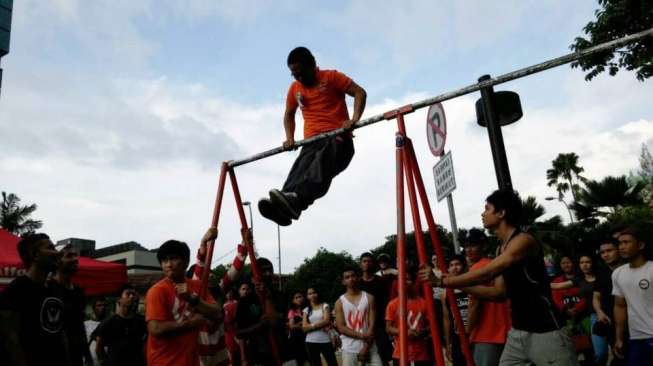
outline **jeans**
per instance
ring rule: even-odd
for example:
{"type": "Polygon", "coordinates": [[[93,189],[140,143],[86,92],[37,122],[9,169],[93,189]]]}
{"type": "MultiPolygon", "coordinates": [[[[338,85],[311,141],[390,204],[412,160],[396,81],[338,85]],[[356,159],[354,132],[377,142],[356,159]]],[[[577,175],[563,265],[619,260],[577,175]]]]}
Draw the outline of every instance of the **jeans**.
{"type": "Polygon", "coordinates": [[[333,347],[330,342],[324,343],[316,343],[306,342],[306,347],[308,352],[308,356],[311,366],[322,366],[321,355],[323,356],[328,366],[338,366],[333,347]]]}
{"type": "MultiPolygon", "coordinates": [[[[596,335],[592,333],[591,336],[592,343],[594,354],[594,360],[597,365],[605,365],[607,361],[608,357],[608,343],[607,338],[596,335]]],[[[598,319],[596,313],[591,313],[591,325],[590,329],[594,329],[593,328],[598,319]]]]}
{"type": "Polygon", "coordinates": [[[490,343],[473,343],[472,345],[473,357],[475,366],[495,366],[499,365],[500,359],[504,348],[504,344],[490,343]]]}
{"type": "Polygon", "coordinates": [[[632,339],[628,341],[628,348],[626,356],[627,366],[644,366],[653,365],[653,338],[649,338],[647,339],[638,339],[634,340],[632,339]]]}

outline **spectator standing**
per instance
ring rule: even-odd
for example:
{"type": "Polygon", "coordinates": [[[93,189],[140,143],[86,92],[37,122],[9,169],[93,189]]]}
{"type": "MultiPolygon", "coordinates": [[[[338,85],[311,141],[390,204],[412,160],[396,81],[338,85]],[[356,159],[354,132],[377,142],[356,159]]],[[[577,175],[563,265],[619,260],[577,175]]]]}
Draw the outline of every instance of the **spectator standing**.
{"type": "MultiPolygon", "coordinates": [[[[505,283],[502,274],[485,284],[469,288],[462,289],[470,294],[468,314],[468,318],[470,333],[470,341],[472,349],[475,366],[498,366],[500,359],[511,325],[509,304],[505,296],[505,283]]],[[[484,247],[487,243],[487,238],[484,232],[478,229],[470,229],[464,247],[468,262],[471,266],[470,271],[480,270],[492,261],[484,253],[484,247]]]]}
{"type": "Polygon", "coordinates": [[[134,303],[138,301],[138,296],[133,286],[129,284],[124,284],[118,293],[116,312],[112,316],[100,324],[95,333],[96,348],[95,351],[101,361],[103,366],[145,366],[145,344],[147,333],[147,326],[144,317],[136,312],[134,303]]]}
{"type": "Polygon", "coordinates": [[[70,364],[67,352],[64,328],[64,304],[59,290],[46,281],[49,273],[57,269],[60,253],[56,251],[53,243],[46,234],[26,234],[17,244],[18,253],[27,273],[14,279],[0,295],[0,341],[8,355],[8,359],[3,359],[2,364],[21,366],[66,366],[70,364]]]}
{"type": "MultiPolygon", "coordinates": [[[[466,362],[461,347],[461,342],[459,338],[459,334],[454,321],[453,315],[450,311],[450,306],[445,292],[440,299],[443,306],[443,322],[445,345],[445,354],[447,358],[455,366],[465,366],[466,362]]],[[[454,294],[456,301],[463,323],[465,336],[468,337],[469,321],[468,315],[469,299],[468,294],[459,289],[454,289],[454,294]]],[[[448,273],[453,276],[457,276],[466,272],[467,268],[467,259],[462,255],[456,255],[449,261],[448,268],[448,273]]]]}
{"type": "Polygon", "coordinates": [[[375,366],[382,366],[382,361],[377,350],[377,346],[374,340],[375,336],[374,326],[376,315],[376,309],[374,296],[359,288],[360,278],[357,269],[349,268],[343,271],[342,283],[346,288],[346,292],[340,296],[335,305],[337,331],[341,334],[342,366],[352,366],[360,364],[375,366]]]}
{"type": "Polygon", "coordinates": [[[539,365],[577,365],[576,356],[570,339],[561,329],[556,307],[552,305],[550,284],[544,263],[543,247],[529,234],[521,232],[519,225],[522,219],[522,201],[518,194],[511,189],[503,189],[494,192],[486,198],[485,209],[482,214],[482,220],[485,228],[491,230],[500,241],[499,255],[483,268],[457,276],[437,278],[431,268],[426,266],[420,270],[420,279],[429,281],[431,286],[458,288],[465,288],[486,283],[502,274],[505,282],[505,294],[511,303],[511,316],[512,326],[500,361],[500,365],[525,365],[532,363],[539,365]]]}
{"type": "MultiPolygon", "coordinates": [[[[586,303],[580,294],[580,290],[577,286],[573,286],[562,289],[556,289],[552,291],[553,299],[555,304],[560,312],[565,316],[568,326],[572,326],[578,322],[580,315],[581,317],[586,308],[586,303]]],[[[562,274],[554,279],[552,282],[554,284],[569,281],[573,283],[577,276],[572,258],[564,254],[560,259],[559,263],[562,274]]]]}
{"type": "Polygon", "coordinates": [[[373,296],[375,301],[375,314],[377,314],[373,323],[375,338],[374,340],[384,365],[387,365],[392,359],[392,345],[387,333],[385,331],[385,323],[383,317],[390,295],[389,290],[381,276],[376,275],[376,265],[375,260],[371,253],[365,252],[359,257],[359,263],[362,274],[359,284],[361,290],[373,296]]]}
{"type": "MultiPolygon", "coordinates": [[[[407,346],[408,360],[412,366],[424,366],[433,365],[433,361],[429,350],[427,316],[427,303],[419,296],[416,282],[417,268],[413,267],[408,270],[406,275],[407,305],[406,303],[408,335],[407,346]]],[[[388,334],[395,337],[399,337],[399,298],[394,298],[389,303],[385,311],[386,330],[388,334]]],[[[399,366],[401,349],[399,340],[395,338],[395,345],[393,355],[393,362],[395,366],[399,366]]]]}
{"type": "MultiPolygon", "coordinates": [[[[233,288],[230,288],[226,293],[226,300],[223,306],[224,314],[224,321],[225,343],[227,349],[229,362],[232,366],[240,366],[240,348],[237,340],[235,336],[236,334],[236,313],[239,296],[237,291],[233,288]]],[[[247,295],[248,285],[245,283],[240,286],[245,286],[243,297],[247,295]]]]}
{"type": "Polygon", "coordinates": [[[91,355],[93,362],[95,366],[99,366],[99,361],[95,349],[96,348],[95,333],[94,333],[100,323],[105,320],[107,313],[107,305],[105,297],[96,297],[92,303],[92,307],[93,313],[92,318],[84,321],[85,331],[89,344],[89,351],[91,355]]]}
{"type": "Polygon", "coordinates": [[[626,358],[627,365],[651,365],[653,359],[653,261],[647,260],[644,255],[646,246],[639,231],[634,228],[627,228],[618,234],[620,256],[628,263],[616,269],[612,273],[613,289],[613,294],[615,298],[614,315],[616,326],[615,354],[620,357],[624,357],[626,319],[630,338],[627,349],[626,358]]]}
{"type": "Polygon", "coordinates": [[[330,335],[328,331],[331,326],[331,311],[328,304],[320,301],[318,292],[314,288],[310,288],[306,291],[309,302],[307,307],[303,309],[302,320],[302,325],[303,329],[306,334],[306,339],[305,339],[308,356],[311,366],[321,366],[322,364],[320,355],[324,358],[328,366],[338,366],[330,335]]]}
{"type": "Polygon", "coordinates": [[[261,257],[256,259],[261,275],[260,282],[256,283],[255,288],[256,294],[252,293],[238,302],[236,317],[236,336],[244,341],[245,355],[244,360],[249,365],[275,365],[269,338],[271,331],[275,340],[279,356],[282,362],[289,365],[296,365],[295,353],[288,341],[286,333],[286,325],[287,303],[283,295],[276,290],[272,283],[274,273],[272,263],[266,258],[261,257]],[[264,298],[265,302],[261,302],[260,297],[264,298]]]}
{"type": "Polygon", "coordinates": [[[206,300],[199,299],[200,281],[185,278],[185,272],[190,260],[190,251],[187,244],[176,240],[169,240],[162,244],[157,253],[157,257],[164,273],[165,277],[148,290],[145,303],[147,327],[149,335],[147,340],[146,355],[148,366],[154,366],[199,365],[198,333],[201,327],[207,325],[209,320],[216,321],[222,317],[221,310],[209,294],[206,300]]]}
{"type": "Polygon", "coordinates": [[[287,315],[289,330],[289,339],[290,345],[294,350],[297,363],[299,366],[303,366],[308,357],[306,353],[305,336],[302,323],[303,317],[302,311],[305,306],[305,300],[304,295],[300,292],[295,292],[291,301],[287,315]]]}
{"type": "Polygon", "coordinates": [[[76,274],[79,268],[79,252],[72,245],[68,244],[61,249],[61,261],[57,271],[54,277],[53,286],[59,286],[64,304],[64,331],[66,332],[71,360],[71,366],[93,365],[93,361],[90,352],[86,335],[86,330],[84,325],[86,300],[83,289],[72,282],[73,275],[76,274]]]}

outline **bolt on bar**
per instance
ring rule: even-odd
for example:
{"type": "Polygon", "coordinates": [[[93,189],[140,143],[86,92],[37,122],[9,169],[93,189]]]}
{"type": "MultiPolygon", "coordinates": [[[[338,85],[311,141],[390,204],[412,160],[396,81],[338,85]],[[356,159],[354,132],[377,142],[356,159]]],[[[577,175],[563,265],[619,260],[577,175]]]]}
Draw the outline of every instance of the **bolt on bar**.
{"type": "MultiPolygon", "coordinates": [[[[648,30],[633,34],[619,39],[593,46],[578,52],[572,53],[524,68],[495,77],[486,81],[474,84],[408,105],[414,110],[419,109],[480,90],[481,88],[500,84],[575,61],[586,56],[599,52],[620,47],[653,35],[653,28],[648,30]]],[[[285,149],[282,147],[278,147],[238,160],[232,160],[227,162],[228,166],[231,168],[243,165],[281,153],[291,149],[285,149]]],[[[317,141],[341,134],[346,131],[341,128],[295,142],[295,148],[311,144],[317,141]]],[[[388,113],[384,113],[357,122],[352,129],[358,129],[387,119],[388,113]]]]}

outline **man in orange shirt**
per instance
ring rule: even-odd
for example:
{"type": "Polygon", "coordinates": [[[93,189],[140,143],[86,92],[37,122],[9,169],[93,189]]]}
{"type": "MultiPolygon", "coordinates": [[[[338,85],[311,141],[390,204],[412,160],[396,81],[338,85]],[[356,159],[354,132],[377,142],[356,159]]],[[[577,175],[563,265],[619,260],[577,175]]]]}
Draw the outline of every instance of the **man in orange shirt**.
{"type": "MultiPolygon", "coordinates": [[[[145,304],[146,308],[146,318],[149,335],[147,342],[147,362],[149,366],[173,366],[180,365],[199,366],[199,359],[198,335],[201,327],[211,321],[218,321],[221,317],[221,309],[215,304],[215,300],[210,296],[205,300],[199,299],[200,281],[188,279],[184,276],[190,260],[190,251],[187,244],[174,240],[169,240],[162,244],[157,253],[157,257],[160,263],[165,276],[162,280],[157,283],[147,292],[145,304]]],[[[210,231],[205,235],[214,235],[216,231],[210,231]]]]}
{"type": "MultiPolygon", "coordinates": [[[[306,139],[325,132],[341,128],[348,130],[362,117],[366,101],[366,92],[349,77],[335,70],[322,70],[317,67],[315,59],[306,47],[297,47],[289,53],[287,64],[295,80],[288,89],[284,119],[284,126],[286,139],[283,143],[284,149],[294,149],[295,116],[297,108],[301,109],[304,122],[304,138],[306,139]],[[350,119],[345,100],[345,94],[354,97],[354,111],[350,119]]],[[[290,225],[292,219],[297,220],[302,212],[317,199],[326,194],[333,178],[347,167],[354,155],[354,149],[351,131],[307,145],[302,148],[281,190],[274,189],[270,190],[270,198],[261,199],[258,204],[259,210],[263,216],[283,226],[290,225]]]]}
{"type": "MultiPolygon", "coordinates": [[[[505,298],[505,283],[501,275],[486,284],[462,290],[470,294],[469,314],[470,341],[472,348],[475,366],[498,366],[511,324],[508,302],[505,298]]],[[[484,247],[487,243],[487,238],[482,230],[472,228],[469,232],[464,244],[465,254],[471,266],[469,271],[475,271],[489,264],[491,260],[483,253],[484,247]]]]}

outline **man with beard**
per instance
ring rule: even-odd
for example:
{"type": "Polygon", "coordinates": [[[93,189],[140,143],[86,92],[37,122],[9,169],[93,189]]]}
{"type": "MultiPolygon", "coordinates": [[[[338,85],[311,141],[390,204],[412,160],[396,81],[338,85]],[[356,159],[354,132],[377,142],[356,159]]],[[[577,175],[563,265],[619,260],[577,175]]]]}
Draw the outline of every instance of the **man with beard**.
{"type": "Polygon", "coordinates": [[[79,268],[79,252],[72,245],[68,244],[61,249],[61,261],[53,280],[53,286],[58,286],[61,293],[64,304],[64,327],[68,340],[68,344],[72,366],[93,365],[92,359],[88,345],[84,323],[86,299],[83,289],[72,282],[72,278],[79,268]]]}
{"type": "MultiPolygon", "coordinates": [[[[287,59],[287,65],[296,81],[292,83],[287,93],[284,126],[286,139],[283,143],[283,149],[291,149],[295,147],[295,116],[297,108],[301,109],[304,121],[304,139],[339,128],[349,129],[361,118],[365,107],[366,92],[349,77],[335,70],[322,70],[317,67],[315,59],[306,47],[297,47],[290,52],[287,59]],[[350,119],[345,99],[345,94],[354,97],[354,111],[350,119]]],[[[326,194],[333,178],[347,167],[354,155],[353,136],[351,131],[303,147],[292,168],[281,190],[273,189],[269,192],[270,198],[261,199],[258,204],[259,210],[263,216],[283,226],[290,225],[292,219],[297,220],[302,212],[317,199],[326,194]]]]}
{"type": "Polygon", "coordinates": [[[30,366],[62,366],[70,364],[66,348],[66,342],[64,330],[64,305],[59,291],[46,282],[49,273],[56,270],[59,256],[52,242],[46,234],[28,234],[19,241],[17,248],[22,262],[27,271],[26,275],[18,277],[0,294],[0,341],[7,355],[1,360],[3,365],[30,366]]]}

